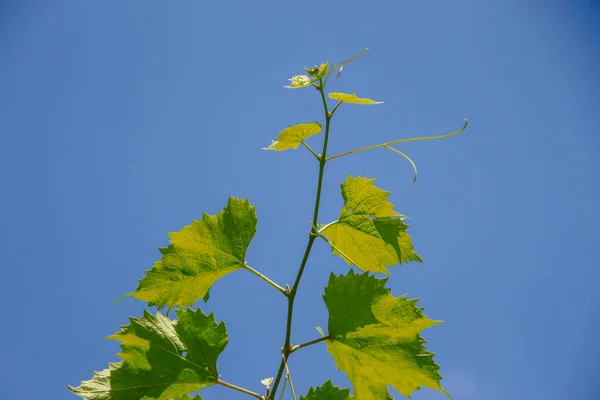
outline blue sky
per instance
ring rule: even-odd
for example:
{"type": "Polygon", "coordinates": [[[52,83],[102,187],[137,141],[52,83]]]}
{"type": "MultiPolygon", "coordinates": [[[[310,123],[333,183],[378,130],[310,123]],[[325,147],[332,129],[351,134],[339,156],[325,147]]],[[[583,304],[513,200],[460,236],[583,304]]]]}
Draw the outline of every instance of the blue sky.
{"type": "MultiPolygon", "coordinates": [[[[259,228],[248,253],[248,263],[281,284],[292,283],[303,252],[312,211],[317,165],[307,151],[269,152],[261,151],[286,125],[323,119],[317,91],[283,89],[288,77],[303,72],[303,65],[344,60],[369,46],[369,54],[347,67],[330,89],[386,101],[382,106],[343,106],[334,121],[329,151],[337,152],[399,138],[447,133],[459,129],[465,116],[471,123],[465,134],[444,141],[412,143],[399,147],[419,165],[420,178],[413,186],[410,166],[399,156],[380,150],[335,160],[327,165],[321,215],[322,223],[335,219],[342,204],[338,184],[351,174],[377,178],[377,185],[392,192],[391,200],[400,212],[409,215],[414,243],[425,264],[396,267],[389,282],[393,294],[420,298],[428,316],[447,322],[423,333],[444,377],[443,385],[458,400],[475,400],[592,398],[598,389],[598,360],[600,257],[597,252],[600,194],[600,83],[599,10],[589,2],[530,1],[333,2],[81,1],[4,1],[0,3],[0,183],[0,244],[3,254],[0,299],[7,310],[0,334],[0,397],[15,399],[76,399],[66,389],[116,360],[117,342],[101,340],[143,312],[143,303],[128,299],[112,305],[113,300],[131,291],[168,242],[166,234],[223,208],[229,195],[248,198],[258,207],[259,228]]],[[[226,321],[231,340],[218,365],[224,380],[258,391],[261,379],[275,375],[284,334],[285,304],[282,295],[243,270],[218,281],[203,309],[226,321]]],[[[298,294],[292,342],[299,343],[319,337],[313,326],[327,326],[327,313],[321,297],[330,272],[345,273],[349,268],[320,242],[311,256],[298,294]]],[[[331,377],[337,385],[348,386],[347,378],[338,371],[322,343],[294,354],[289,365],[299,394],[331,377]]],[[[242,399],[248,397],[218,386],[203,391],[204,399],[242,399]]],[[[425,389],[414,394],[414,400],[444,399],[444,394],[425,389]]],[[[320,148],[319,138],[309,141],[320,148]]]]}

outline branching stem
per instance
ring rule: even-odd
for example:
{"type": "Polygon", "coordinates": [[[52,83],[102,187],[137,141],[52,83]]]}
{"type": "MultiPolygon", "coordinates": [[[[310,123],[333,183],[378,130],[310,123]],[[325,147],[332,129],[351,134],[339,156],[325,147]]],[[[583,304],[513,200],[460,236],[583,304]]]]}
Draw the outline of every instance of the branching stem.
{"type": "Polygon", "coordinates": [[[268,400],[274,399],[286,366],[287,359],[291,352],[291,346],[290,344],[294,301],[298,288],[301,279],[312,248],[318,234],[317,229],[322,186],[325,166],[330,127],[330,123],[332,116],[329,112],[324,90],[324,82],[322,77],[319,81],[318,89],[322,99],[326,122],[325,129],[325,134],[322,151],[319,160],[319,167],[317,188],[314,209],[311,232],[309,236],[307,246],[294,283],[288,294],[288,305],[286,326],[285,341],[282,350],[282,360],[270,395],[268,400]]]}

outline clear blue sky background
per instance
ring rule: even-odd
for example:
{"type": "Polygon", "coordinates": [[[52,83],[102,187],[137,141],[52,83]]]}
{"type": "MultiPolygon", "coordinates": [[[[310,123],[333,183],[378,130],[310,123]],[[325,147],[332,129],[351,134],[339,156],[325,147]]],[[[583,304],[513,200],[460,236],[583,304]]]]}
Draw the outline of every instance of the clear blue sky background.
{"type": "MultiPolygon", "coordinates": [[[[471,119],[467,133],[444,141],[413,143],[400,147],[417,162],[421,176],[413,186],[410,166],[399,156],[382,150],[336,160],[327,166],[321,222],[335,220],[342,204],[338,184],[351,174],[377,178],[377,185],[392,192],[391,199],[399,211],[410,216],[413,239],[426,264],[396,267],[389,283],[393,294],[420,298],[428,316],[447,322],[423,333],[441,368],[444,386],[459,400],[552,399],[592,399],[598,393],[599,273],[598,236],[600,193],[600,80],[599,11],[591,1],[383,1],[313,2],[257,1],[5,1],[0,2],[0,245],[2,250],[0,296],[5,311],[0,331],[0,397],[7,399],[76,399],[66,390],[117,359],[118,343],[101,339],[143,312],[143,303],[128,299],[111,305],[120,295],[131,292],[168,242],[166,233],[223,208],[229,195],[249,198],[258,208],[259,230],[248,252],[249,263],[282,285],[293,281],[304,247],[312,210],[317,165],[305,149],[278,153],[261,151],[287,125],[322,119],[322,108],[315,90],[283,90],[288,78],[310,64],[346,59],[368,46],[371,52],[347,68],[330,90],[352,92],[386,102],[379,106],[343,106],[335,119],[330,144],[332,153],[399,138],[452,132],[471,119]]],[[[285,305],[283,296],[243,270],[218,281],[204,309],[227,323],[231,341],[218,363],[224,380],[261,391],[260,379],[275,375],[283,338],[285,305]]],[[[326,326],[327,315],[321,296],[330,272],[345,273],[349,268],[320,242],[312,255],[299,292],[292,340],[295,344],[319,337],[313,326],[326,326]]],[[[347,378],[336,368],[323,343],[294,354],[290,365],[298,393],[331,377],[337,385],[348,386],[347,378]]],[[[218,386],[203,391],[204,399],[242,399],[248,397],[218,386]]],[[[445,395],[428,389],[415,393],[414,400],[443,400],[445,395]]]]}

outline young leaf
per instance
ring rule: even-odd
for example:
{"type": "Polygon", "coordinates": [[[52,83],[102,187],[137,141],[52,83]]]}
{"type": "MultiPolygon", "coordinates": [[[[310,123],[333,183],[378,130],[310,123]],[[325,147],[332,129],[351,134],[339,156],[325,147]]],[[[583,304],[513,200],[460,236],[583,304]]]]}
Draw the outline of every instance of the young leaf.
{"type": "Polygon", "coordinates": [[[347,103],[358,104],[365,104],[369,105],[374,104],[381,104],[384,102],[378,102],[368,98],[358,98],[356,94],[349,94],[343,93],[333,92],[328,95],[332,99],[347,103]]]}
{"type": "Polygon", "coordinates": [[[407,232],[408,225],[403,222],[403,216],[393,210],[393,205],[387,200],[389,192],[380,189],[373,185],[374,179],[350,176],[341,186],[344,204],[338,221],[324,226],[321,232],[331,241],[333,254],[341,256],[348,264],[354,264],[361,270],[374,272],[389,273],[386,267],[413,261],[423,262],[414,250],[411,239],[407,232]]]}
{"type": "Polygon", "coordinates": [[[286,88],[299,88],[311,86],[312,84],[318,80],[319,79],[313,78],[308,77],[310,76],[304,75],[296,75],[289,79],[290,83],[291,84],[287,86],[283,86],[286,88]]]}
{"type": "Polygon", "coordinates": [[[273,377],[269,377],[271,378],[266,378],[262,380],[261,381],[261,382],[266,388],[268,391],[270,388],[270,386],[273,381],[273,377]]]}
{"type": "MultiPolygon", "coordinates": [[[[122,352],[118,354],[124,361],[117,363],[110,363],[109,368],[95,373],[92,379],[81,383],[80,387],[69,387],[74,393],[87,400],[119,400],[142,399],[148,400],[191,399],[187,394],[213,385],[218,375],[216,364],[218,357],[228,343],[228,337],[224,323],[217,324],[213,315],[206,316],[199,310],[186,309],[182,311],[176,311],[179,321],[172,321],[157,312],[156,317],[146,311],[142,318],[130,318],[130,324],[122,327],[121,331],[108,338],[121,341],[122,352]]],[[[199,399],[198,394],[193,400],[199,399]]]]}
{"type": "Polygon", "coordinates": [[[342,389],[336,386],[335,387],[330,379],[326,383],[319,387],[315,388],[311,387],[307,394],[300,397],[300,400],[349,400],[355,397],[349,394],[349,389],[342,389]]]}
{"type": "Polygon", "coordinates": [[[315,65],[312,67],[305,67],[305,71],[311,76],[318,79],[323,77],[328,70],[329,68],[329,62],[327,62],[319,65],[319,66],[315,65]]]}
{"type": "Polygon", "coordinates": [[[433,360],[433,353],[428,352],[423,345],[425,342],[419,334],[422,330],[442,322],[430,320],[422,312],[422,308],[416,306],[417,300],[410,300],[405,297],[392,297],[389,289],[383,288],[388,279],[377,279],[365,273],[358,275],[351,272],[347,275],[336,276],[332,274],[325,290],[324,300],[329,312],[329,333],[333,339],[327,341],[328,351],[333,357],[338,368],[346,373],[352,383],[355,397],[362,400],[375,400],[386,399],[389,394],[386,387],[390,385],[403,395],[410,397],[413,392],[421,387],[427,387],[441,391],[448,395],[440,385],[439,367],[433,360]]]}
{"type": "Polygon", "coordinates": [[[309,123],[293,125],[286,128],[280,132],[276,140],[272,141],[271,145],[262,149],[267,150],[272,150],[281,151],[291,149],[296,149],[302,141],[309,137],[321,133],[321,125],[316,122],[314,123],[309,123]]]}
{"type": "Polygon", "coordinates": [[[201,220],[195,221],[178,232],[170,233],[171,243],[167,248],[160,249],[163,256],[139,283],[135,292],[131,296],[161,308],[166,305],[170,308],[175,306],[184,307],[194,304],[197,300],[206,296],[211,286],[221,277],[245,266],[245,256],[247,248],[256,231],[257,219],[255,209],[249,201],[230,197],[227,206],[216,216],[204,214],[201,220]]]}

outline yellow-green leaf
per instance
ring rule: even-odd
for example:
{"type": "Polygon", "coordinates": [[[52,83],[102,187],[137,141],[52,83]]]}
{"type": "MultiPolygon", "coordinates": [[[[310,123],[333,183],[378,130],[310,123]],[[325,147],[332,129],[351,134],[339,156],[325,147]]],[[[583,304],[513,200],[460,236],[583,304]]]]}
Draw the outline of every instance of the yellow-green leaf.
{"type": "Polygon", "coordinates": [[[350,94],[334,92],[335,93],[329,93],[329,97],[332,99],[347,103],[360,104],[381,104],[384,102],[378,102],[368,98],[358,98],[356,94],[350,94]]]}
{"type": "Polygon", "coordinates": [[[287,88],[299,88],[311,86],[317,79],[316,78],[312,78],[306,75],[296,75],[289,79],[290,83],[290,85],[286,86],[283,87],[287,88]]]}
{"type": "Polygon", "coordinates": [[[426,350],[419,332],[442,322],[432,320],[423,315],[423,309],[416,305],[418,300],[410,300],[405,297],[394,297],[384,286],[388,279],[377,279],[365,273],[357,275],[351,271],[346,275],[336,276],[332,274],[325,290],[324,300],[329,312],[329,334],[332,338],[327,341],[328,350],[339,369],[346,373],[353,386],[355,398],[363,400],[384,400],[389,398],[388,385],[407,397],[422,387],[428,387],[446,393],[440,385],[439,367],[433,360],[434,354],[426,350]]]}
{"type": "Polygon", "coordinates": [[[227,206],[217,216],[205,214],[201,220],[195,221],[178,232],[168,233],[172,243],[166,248],[159,249],[163,255],[161,260],[156,262],[151,270],[146,271],[146,275],[140,282],[135,292],[131,296],[159,307],[167,306],[171,308],[175,306],[184,307],[192,305],[198,300],[206,296],[211,286],[220,278],[243,267],[247,248],[256,231],[257,219],[255,209],[249,201],[230,197],[227,206]]]}
{"type": "Polygon", "coordinates": [[[315,65],[312,67],[305,67],[306,72],[311,76],[315,78],[322,78],[328,70],[329,66],[329,62],[327,62],[319,65],[319,66],[315,65]]]}
{"type": "Polygon", "coordinates": [[[380,189],[373,185],[374,179],[350,176],[341,186],[344,205],[338,220],[323,227],[320,232],[327,237],[332,245],[332,250],[335,255],[339,255],[349,264],[353,264],[361,270],[374,272],[389,273],[386,267],[413,261],[422,262],[422,260],[414,250],[411,238],[406,231],[409,226],[403,222],[405,217],[394,211],[393,206],[388,200],[389,192],[380,189]]]}
{"type": "Polygon", "coordinates": [[[280,151],[298,148],[302,141],[309,137],[320,133],[322,128],[320,123],[316,122],[310,122],[312,123],[307,123],[290,126],[281,131],[276,139],[272,143],[271,145],[262,149],[267,150],[273,150],[280,151]]]}
{"type": "MultiPolygon", "coordinates": [[[[133,399],[156,400],[192,400],[188,394],[215,384],[218,373],[216,364],[218,357],[228,343],[228,337],[224,323],[217,324],[212,314],[207,316],[199,310],[186,309],[176,312],[179,321],[171,321],[159,312],[155,316],[145,311],[143,318],[130,318],[130,324],[122,327],[121,331],[108,338],[122,341],[120,356],[123,360],[118,363],[109,363],[109,368],[99,372],[94,372],[92,379],[82,382],[79,387],[69,387],[74,393],[87,400],[129,400],[133,399]]],[[[201,398],[196,394],[194,400],[201,398]]]]}

